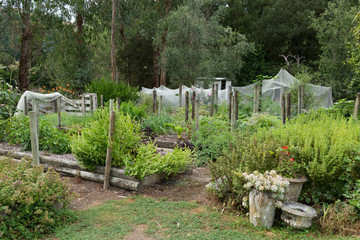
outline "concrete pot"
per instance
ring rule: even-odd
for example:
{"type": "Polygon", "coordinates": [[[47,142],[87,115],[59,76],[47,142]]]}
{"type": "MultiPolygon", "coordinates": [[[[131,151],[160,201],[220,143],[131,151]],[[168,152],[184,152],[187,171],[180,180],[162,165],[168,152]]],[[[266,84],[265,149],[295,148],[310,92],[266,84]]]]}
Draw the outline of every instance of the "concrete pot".
{"type": "Polygon", "coordinates": [[[307,178],[304,176],[302,176],[298,178],[282,178],[285,180],[289,182],[289,188],[287,192],[285,194],[285,201],[297,202],[301,192],[303,184],[307,181],[307,178]]]}
{"type": "Polygon", "coordinates": [[[317,216],[316,210],[307,205],[295,202],[284,202],[282,208],[281,206],[282,213],[281,218],[285,223],[285,224],[294,228],[295,229],[305,229],[309,228],[312,224],[312,219],[317,216]]]}
{"type": "Polygon", "coordinates": [[[258,191],[254,188],[249,194],[249,205],[250,221],[254,226],[270,228],[272,227],[275,215],[275,212],[276,208],[274,204],[273,198],[271,197],[271,193],[258,191]]]}

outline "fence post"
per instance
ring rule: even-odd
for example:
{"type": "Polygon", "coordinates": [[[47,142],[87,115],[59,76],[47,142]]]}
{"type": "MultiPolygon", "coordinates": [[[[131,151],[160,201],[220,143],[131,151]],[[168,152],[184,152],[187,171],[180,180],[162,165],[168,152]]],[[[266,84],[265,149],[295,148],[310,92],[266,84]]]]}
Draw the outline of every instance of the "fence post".
{"type": "Polygon", "coordinates": [[[232,108],[232,97],[233,93],[232,90],[229,94],[229,104],[228,108],[229,116],[228,115],[229,119],[229,125],[231,125],[232,108]]]}
{"type": "Polygon", "coordinates": [[[118,98],[116,98],[117,109],[120,110],[120,99],[118,98]]]}
{"type": "Polygon", "coordinates": [[[93,95],[90,94],[90,111],[91,117],[93,115],[94,109],[93,99],[93,95]]]}
{"type": "Polygon", "coordinates": [[[231,116],[231,132],[234,132],[235,130],[235,94],[232,95],[231,103],[232,107],[231,116]]]}
{"type": "Polygon", "coordinates": [[[185,121],[187,122],[189,118],[189,93],[187,90],[185,93],[185,121]]]}
{"type": "Polygon", "coordinates": [[[215,96],[214,91],[215,93],[214,89],[214,87],[215,89],[214,84],[212,84],[211,93],[211,98],[210,113],[210,117],[214,116],[213,115],[214,107],[214,100],[215,96]]]}
{"type": "Polygon", "coordinates": [[[179,106],[181,109],[182,105],[182,85],[180,85],[179,88],[179,106]]]}
{"type": "Polygon", "coordinates": [[[58,112],[57,103],[57,99],[56,99],[52,101],[53,105],[53,109],[54,113],[57,113],[58,112]]]}
{"type": "Polygon", "coordinates": [[[195,129],[197,132],[199,129],[199,117],[200,103],[199,99],[196,99],[196,117],[195,122],[196,120],[195,129]]]}
{"type": "Polygon", "coordinates": [[[104,106],[103,96],[101,93],[100,100],[100,105],[103,110],[104,106]]]}
{"type": "Polygon", "coordinates": [[[286,105],[286,118],[289,119],[290,119],[291,115],[291,93],[288,93],[286,99],[287,104],[286,105]]]}
{"type": "Polygon", "coordinates": [[[303,85],[299,85],[298,88],[298,114],[301,114],[304,106],[304,87],[303,85]]]}
{"type": "Polygon", "coordinates": [[[159,115],[161,115],[162,104],[162,100],[163,96],[160,95],[159,98],[158,114],[159,115]]]}
{"type": "Polygon", "coordinates": [[[82,112],[84,119],[86,116],[86,106],[85,95],[83,92],[82,97],[82,112]]]}
{"type": "Polygon", "coordinates": [[[106,157],[106,161],[104,177],[104,182],[103,189],[106,190],[109,188],[110,177],[111,165],[112,155],[111,157],[112,152],[113,144],[114,133],[116,116],[116,112],[112,110],[110,113],[109,133],[108,138],[108,145],[106,157]]]}
{"type": "Polygon", "coordinates": [[[256,84],[255,86],[254,95],[254,103],[253,114],[255,114],[259,112],[260,100],[260,85],[256,84]]]}
{"type": "Polygon", "coordinates": [[[193,91],[192,96],[192,120],[195,120],[195,109],[196,97],[196,93],[197,92],[193,91]]]}
{"type": "Polygon", "coordinates": [[[36,115],[37,119],[36,123],[37,135],[39,138],[39,119],[38,121],[39,117],[39,103],[35,100],[37,99],[32,99],[33,106],[32,111],[34,111],[36,115]]]}
{"type": "Polygon", "coordinates": [[[24,110],[24,114],[27,115],[28,115],[28,103],[27,98],[28,97],[24,96],[24,105],[25,103],[24,107],[25,106],[24,110]]]}
{"type": "Polygon", "coordinates": [[[360,92],[358,92],[357,95],[354,105],[353,117],[355,120],[358,116],[359,107],[360,103],[360,92]]]}
{"type": "Polygon", "coordinates": [[[61,99],[60,97],[56,99],[57,110],[58,120],[58,129],[61,130],[61,99]]]}
{"type": "Polygon", "coordinates": [[[281,110],[282,124],[285,124],[286,122],[286,105],[285,94],[282,94],[281,97],[281,110]]]}
{"type": "Polygon", "coordinates": [[[218,111],[218,107],[219,101],[218,97],[219,91],[219,86],[217,83],[215,86],[215,113],[219,112],[218,111]]]}
{"type": "Polygon", "coordinates": [[[153,91],[153,113],[156,114],[156,109],[157,111],[156,107],[157,109],[157,94],[155,88],[153,91]]]}
{"type": "Polygon", "coordinates": [[[109,108],[110,106],[110,111],[113,111],[114,107],[114,99],[110,99],[109,108]]]}
{"type": "Polygon", "coordinates": [[[239,94],[238,90],[235,90],[235,103],[234,101],[235,107],[234,106],[235,114],[235,121],[239,120],[238,119],[238,115],[239,101],[239,94]]]}
{"type": "Polygon", "coordinates": [[[38,122],[38,117],[35,111],[31,111],[30,113],[29,111],[30,127],[31,146],[32,149],[33,163],[35,166],[40,164],[39,155],[39,147],[38,122]]]}

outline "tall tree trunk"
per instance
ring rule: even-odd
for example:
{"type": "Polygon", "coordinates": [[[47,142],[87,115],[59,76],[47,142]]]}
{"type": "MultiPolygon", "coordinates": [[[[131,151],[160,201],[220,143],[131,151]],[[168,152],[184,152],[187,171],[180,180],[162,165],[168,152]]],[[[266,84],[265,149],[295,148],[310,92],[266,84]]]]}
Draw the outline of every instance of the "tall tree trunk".
{"type": "Polygon", "coordinates": [[[112,11],[112,21],[111,38],[111,71],[112,81],[115,82],[116,80],[116,63],[115,46],[115,28],[116,10],[116,0],[113,0],[112,11]]]}
{"type": "MultiPolygon", "coordinates": [[[[166,58],[163,53],[164,53],[166,47],[167,41],[166,43],[167,33],[167,29],[165,29],[165,31],[162,35],[162,40],[160,48],[160,54],[159,54],[161,59],[160,78],[160,85],[162,85],[166,86],[167,69],[166,66],[167,63],[166,58]]],[[[165,6],[164,19],[168,15],[170,8],[171,4],[171,0],[167,0],[164,2],[165,6]]]]}
{"type": "Polygon", "coordinates": [[[26,0],[24,1],[23,10],[21,14],[23,29],[22,28],[21,47],[20,60],[19,67],[18,86],[21,91],[24,91],[28,89],[28,74],[30,69],[31,51],[31,46],[32,34],[31,30],[30,7],[31,0],[26,0]]]}
{"type": "Polygon", "coordinates": [[[154,51],[153,56],[154,78],[154,87],[159,87],[159,60],[158,62],[159,58],[159,51],[160,51],[158,47],[154,46],[153,47],[154,51]]]}

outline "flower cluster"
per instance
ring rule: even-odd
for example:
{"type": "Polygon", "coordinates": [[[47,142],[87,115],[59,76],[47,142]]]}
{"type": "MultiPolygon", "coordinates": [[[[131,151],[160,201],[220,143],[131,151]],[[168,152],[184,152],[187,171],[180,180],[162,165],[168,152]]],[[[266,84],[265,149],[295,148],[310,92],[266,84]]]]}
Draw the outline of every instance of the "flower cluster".
{"type": "Polygon", "coordinates": [[[295,160],[293,156],[294,148],[290,149],[289,147],[285,146],[281,147],[283,148],[277,150],[277,154],[279,159],[279,163],[277,168],[277,172],[284,177],[290,178],[294,178],[299,174],[300,166],[295,160]]]}
{"type": "Polygon", "coordinates": [[[76,93],[70,89],[70,84],[66,84],[66,88],[61,86],[56,87],[49,90],[46,90],[46,88],[44,85],[41,89],[40,87],[39,90],[41,93],[51,93],[56,92],[60,93],[64,95],[69,94],[69,95],[73,95],[76,93]]]}
{"type": "MultiPolygon", "coordinates": [[[[255,189],[259,191],[267,191],[273,193],[271,195],[275,202],[275,206],[280,207],[282,206],[282,201],[285,197],[285,193],[288,189],[289,185],[289,182],[283,179],[275,170],[267,171],[263,174],[262,174],[255,170],[252,174],[243,173],[243,177],[245,178],[246,182],[243,187],[248,190],[255,189]]],[[[243,199],[243,204],[247,204],[247,199],[243,199]]]]}

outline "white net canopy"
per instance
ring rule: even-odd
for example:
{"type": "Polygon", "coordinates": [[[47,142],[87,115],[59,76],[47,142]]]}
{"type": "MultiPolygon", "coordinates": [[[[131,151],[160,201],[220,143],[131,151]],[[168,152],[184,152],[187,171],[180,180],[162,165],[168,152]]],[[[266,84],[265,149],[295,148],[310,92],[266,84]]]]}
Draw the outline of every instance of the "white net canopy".
{"type": "MultiPolygon", "coordinates": [[[[269,80],[262,80],[262,96],[270,98],[273,102],[279,102],[282,94],[290,91],[291,88],[296,87],[302,83],[285,70],[281,69],[279,73],[273,78],[269,80]]],[[[311,84],[306,84],[306,90],[312,97],[312,107],[318,108],[321,107],[329,107],[333,105],[332,96],[332,91],[331,87],[324,87],[311,84]]],[[[162,96],[162,104],[175,107],[179,107],[179,96],[180,94],[179,89],[170,89],[164,86],[160,86],[159,88],[142,88],[142,92],[147,95],[152,95],[155,89],[157,96],[162,96]]],[[[185,97],[185,92],[188,90],[191,98],[194,91],[198,99],[200,99],[202,103],[210,103],[212,89],[206,89],[195,87],[194,86],[190,88],[183,85],[181,88],[182,89],[181,94],[182,99],[181,102],[184,103],[185,97]]],[[[245,102],[253,101],[255,86],[259,83],[254,83],[247,86],[239,87],[232,87],[233,89],[238,91],[242,101],[245,102]]],[[[228,101],[229,97],[230,88],[218,91],[218,102],[220,103],[228,101]]]]}

